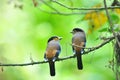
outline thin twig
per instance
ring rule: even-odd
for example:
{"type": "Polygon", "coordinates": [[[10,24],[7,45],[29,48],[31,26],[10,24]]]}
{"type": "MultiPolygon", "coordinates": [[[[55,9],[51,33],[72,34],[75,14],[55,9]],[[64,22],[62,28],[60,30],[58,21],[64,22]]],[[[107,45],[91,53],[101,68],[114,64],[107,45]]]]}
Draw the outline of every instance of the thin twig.
{"type": "Polygon", "coordinates": [[[118,0],[114,0],[111,6],[120,6],[120,2],[118,0]]]}
{"type": "MultiPolygon", "coordinates": [[[[42,2],[47,6],[53,10],[55,12],[50,12],[39,8],[41,11],[51,14],[63,15],[67,16],[72,15],[77,15],[90,13],[102,10],[106,10],[105,9],[104,7],[95,8],[97,7],[89,8],[84,8],[86,7],[81,8],[77,8],[69,7],[65,5],[64,4],[59,2],[55,0],[50,0],[55,3],[56,3],[61,6],[70,10],[72,10],[72,12],[68,13],[67,11],[67,13],[59,11],[57,11],[59,10],[49,4],[45,1],[43,0],[39,0],[42,2]],[[83,12],[73,12],[73,10],[89,10],[91,11],[83,12]]],[[[110,6],[112,7],[107,7],[107,9],[111,9],[120,8],[120,6],[110,6]]]]}
{"type": "Polygon", "coordinates": [[[104,4],[106,13],[110,27],[111,30],[113,34],[114,35],[117,42],[120,48],[120,44],[117,37],[115,32],[113,28],[113,24],[108,11],[107,7],[106,0],[104,0],[104,4]]]}
{"type": "MultiPolygon", "coordinates": [[[[108,11],[107,7],[106,0],[104,0],[104,4],[106,13],[110,27],[111,30],[115,38],[116,42],[117,43],[119,47],[117,48],[120,48],[120,44],[117,36],[116,35],[116,34],[113,28],[113,24],[108,11]]],[[[116,80],[119,80],[118,72],[120,72],[116,70],[116,80]]],[[[117,68],[117,67],[116,66],[116,68],[117,68]]]]}
{"type": "Polygon", "coordinates": [[[92,48],[82,47],[84,46],[79,46],[74,44],[70,44],[70,45],[81,48],[87,49],[91,49],[92,48]]]}
{"type": "MultiPolygon", "coordinates": [[[[95,8],[97,7],[89,8],[81,8],[73,7],[69,7],[65,5],[64,4],[59,2],[56,0],[52,0],[52,2],[56,3],[61,6],[70,10],[105,10],[105,8],[103,7],[95,8]]],[[[111,7],[107,7],[107,9],[120,9],[120,6],[109,6],[111,7]]]]}
{"type": "Polygon", "coordinates": [[[49,14],[60,15],[68,16],[71,15],[75,15],[86,14],[91,13],[96,11],[88,12],[72,12],[68,13],[67,11],[67,13],[63,12],[51,12],[44,10],[40,8],[38,9],[41,11],[49,14]]]}
{"type": "Polygon", "coordinates": [[[53,7],[43,0],[39,0],[42,2],[47,6],[58,13],[60,12],[55,8],[53,7]]]}
{"type": "Polygon", "coordinates": [[[37,62],[34,62],[24,63],[12,64],[4,64],[0,63],[0,66],[25,66],[38,64],[48,63],[45,61],[41,61],[37,62]]]}
{"type": "MultiPolygon", "coordinates": [[[[40,64],[47,63],[47,61],[40,61],[36,62],[32,62],[28,63],[23,63],[19,64],[21,63],[17,64],[4,64],[0,63],[0,66],[26,66],[40,64]]],[[[111,37],[109,38],[107,39],[109,40],[106,40],[99,45],[95,47],[93,47],[83,53],[84,54],[82,55],[87,54],[100,48],[108,43],[114,39],[116,37],[111,37]]],[[[75,56],[73,54],[72,56],[68,56],[63,58],[59,58],[55,61],[61,61],[73,58],[75,58],[75,56]]]]}
{"type": "Polygon", "coordinates": [[[92,51],[96,50],[100,48],[114,39],[116,38],[114,37],[109,37],[111,38],[107,38],[109,39],[102,42],[102,43],[97,46],[92,48],[84,53],[85,54],[86,54],[92,51]]]}

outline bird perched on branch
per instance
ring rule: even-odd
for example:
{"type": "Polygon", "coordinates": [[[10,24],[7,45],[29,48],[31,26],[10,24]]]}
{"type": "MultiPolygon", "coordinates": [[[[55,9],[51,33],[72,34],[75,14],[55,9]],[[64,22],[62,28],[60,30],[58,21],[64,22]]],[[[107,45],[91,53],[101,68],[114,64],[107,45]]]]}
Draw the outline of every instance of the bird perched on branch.
{"type": "Polygon", "coordinates": [[[77,65],[78,69],[82,70],[83,69],[82,58],[82,53],[84,52],[84,48],[86,44],[86,37],[85,33],[82,29],[78,28],[74,28],[71,33],[73,34],[72,40],[72,44],[73,52],[74,52],[76,57],[77,57],[77,65]]]}
{"type": "Polygon", "coordinates": [[[49,62],[50,71],[50,75],[53,76],[55,76],[55,61],[58,57],[61,51],[60,43],[58,42],[63,38],[56,36],[52,36],[52,37],[48,39],[48,41],[46,51],[44,55],[45,60],[49,62]]]}

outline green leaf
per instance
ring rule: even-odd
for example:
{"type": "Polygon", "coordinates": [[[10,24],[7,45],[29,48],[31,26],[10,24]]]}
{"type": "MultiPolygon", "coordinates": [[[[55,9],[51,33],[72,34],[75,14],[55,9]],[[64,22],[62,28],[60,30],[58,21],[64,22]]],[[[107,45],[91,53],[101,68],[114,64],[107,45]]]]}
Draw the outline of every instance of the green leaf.
{"type": "Polygon", "coordinates": [[[108,31],[108,30],[107,26],[106,28],[103,28],[98,31],[100,32],[104,32],[108,31]]]}
{"type": "Polygon", "coordinates": [[[112,21],[114,24],[119,22],[119,20],[120,20],[118,15],[116,14],[111,14],[110,16],[112,21]]]}

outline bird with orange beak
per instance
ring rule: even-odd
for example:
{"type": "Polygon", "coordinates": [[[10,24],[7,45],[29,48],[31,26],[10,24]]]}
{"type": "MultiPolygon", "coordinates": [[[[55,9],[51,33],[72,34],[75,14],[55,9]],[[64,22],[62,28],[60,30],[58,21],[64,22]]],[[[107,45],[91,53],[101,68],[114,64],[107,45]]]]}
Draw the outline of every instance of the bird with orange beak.
{"type": "Polygon", "coordinates": [[[45,61],[48,61],[49,63],[50,70],[50,74],[51,76],[55,76],[55,61],[58,57],[61,51],[60,43],[58,42],[63,38],[56,36],[52,36],[52,37],[48,39],[47,47],[44,55],[45,61]]]}

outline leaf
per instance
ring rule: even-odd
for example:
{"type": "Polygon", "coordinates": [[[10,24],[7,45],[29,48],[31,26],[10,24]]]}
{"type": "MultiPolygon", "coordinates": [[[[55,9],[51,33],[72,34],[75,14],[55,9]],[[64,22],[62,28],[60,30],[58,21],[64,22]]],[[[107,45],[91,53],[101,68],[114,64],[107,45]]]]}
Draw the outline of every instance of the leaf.
{"type": "Polygon", "coordinates": [[[108,30],[107,26],[106,28],[103,28],[98,31],[100,32],[104,32],[108,31],[108,30]]]}
{"type": "Polygon", "coordinates": [[[90,25],[94,25],[95,30],[96,29],[100,27],[102,25],[107,21],[107,18],[103,12],[94,12],[90,14],[87,14],[85,18],[86,20],[90,20],[92,24],[90,25]]]}
{"type": "Polygon", "coordinates": [[[120,20],[118,15],[116,14],[111,14],[110,16],[112,21],[114,24],[119,22],[119,20],[120,20]]]}
{"type": "Polygon", "coordinates": [[[118,14],[120,14],[120,9],[114,9],[114,11],[118,14]]]}
{"type": "MultiPolygon", "coordinates": [[[[106,15],[102,12],[89,12],[91,13],[86,14],[84,18],[84,20],[89,20],[89,25],[90,25],[88,33],[90,32],[94,32],[92,31],[99,29],[102,25],[106,23],[107,19],[106,15]]],[[[96,7],[100,7],[100,5],[98,6],[94,6],[96,7]]]]}

